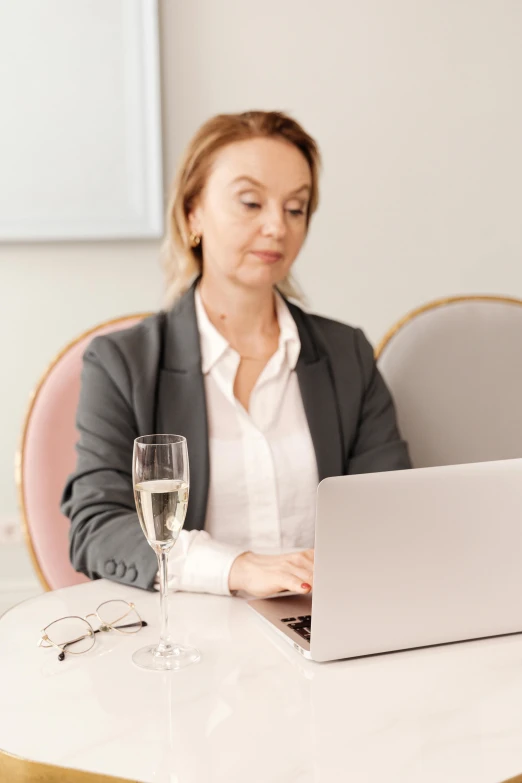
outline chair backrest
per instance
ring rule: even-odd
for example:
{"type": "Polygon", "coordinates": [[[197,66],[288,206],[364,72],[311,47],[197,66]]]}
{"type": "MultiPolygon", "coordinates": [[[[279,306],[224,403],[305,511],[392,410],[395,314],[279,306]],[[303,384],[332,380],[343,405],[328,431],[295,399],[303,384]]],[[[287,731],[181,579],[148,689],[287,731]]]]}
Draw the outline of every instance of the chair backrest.
{"type": "Polygon", "coordinates": [[[421,467],[522,457],[522,300],[493,296],[452,297],[433,302],[409,314],[390,330],[376,350],[378,365],[393,395],[402,436],[408,441],[414,467],[421,467]]]}
{"type": "Polygon", "coordinates": [[[32,395],[24,423],[21,444],[16,461],[16,475],[24,536],[37,574],[45,589],[55,589],[86,581],[87,577],[74,571],[69,561],[69,520],[60,513],[60,501],[67,477],[74,469],[76,461],[75,446],[78,439],[75,421],[79,397],[83,353],[94,336],[131,327],[149,314],[145,313],[121,317],[99,325],[82,334],[66,346],[52,362],[42,377],[32,395]]]}

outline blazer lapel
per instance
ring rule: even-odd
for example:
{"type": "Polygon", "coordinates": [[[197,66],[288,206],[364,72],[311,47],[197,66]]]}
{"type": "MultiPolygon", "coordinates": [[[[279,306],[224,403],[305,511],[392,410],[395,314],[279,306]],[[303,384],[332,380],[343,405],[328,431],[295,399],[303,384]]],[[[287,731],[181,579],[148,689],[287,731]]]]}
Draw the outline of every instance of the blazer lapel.
{"type": "Polygon", "coordinates": [[[190,492],[185,529],[203,529],[205,520],[208,494],[209,470],[208,428],[204,380],[201,368],[201,354],[194,299],[194,285],[165,316],[163,356],[160,365],[157,395],[157,431],[182,435],[187,439],[190,469],[190,492]]]}
{"type": "Polygon", "coordinates": [[[320,480],[332,476],[342,475],[344,462],[343,453],[343,439],[336,392],[328,356],[315,339],[306,315],[301,309],[287,302],[291,313],[297,325],[301,344],[301,351],[296,367],[297,375],[304,407],[315,452],[320,480]]]}

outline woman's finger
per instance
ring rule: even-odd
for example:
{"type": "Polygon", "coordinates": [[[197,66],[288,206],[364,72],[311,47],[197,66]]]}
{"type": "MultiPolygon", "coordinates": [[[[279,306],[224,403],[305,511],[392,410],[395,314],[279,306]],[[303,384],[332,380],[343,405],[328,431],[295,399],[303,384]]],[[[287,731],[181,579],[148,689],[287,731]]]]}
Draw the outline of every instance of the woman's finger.
{"type": "Polygon", "coordinates": [[[285,566],[284,570],[289,573],[301,580],[301,582],[307,583],[313,586],[313,570],[311,567],[303,566],[298,566],[290,562],[288,562],[285,566]]]}
{"type": "Polygon", "coordinates": [[[282,572],[280,576],[282,588],[280,589],[292,592],[306,594],[312,590],[312,585],[304,579],[292,573],[282,572]]]}

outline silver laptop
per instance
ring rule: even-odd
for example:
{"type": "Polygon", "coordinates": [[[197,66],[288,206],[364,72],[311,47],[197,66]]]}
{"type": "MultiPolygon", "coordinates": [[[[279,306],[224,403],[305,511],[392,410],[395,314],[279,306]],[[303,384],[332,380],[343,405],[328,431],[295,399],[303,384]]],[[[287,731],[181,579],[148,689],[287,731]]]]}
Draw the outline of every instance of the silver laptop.
{"type": "Polygon", "coordinates": [[[317,499],[313,595],[307,596],[288,594],[249,601],[249,606],[303,655],[315,661],[327,661],[520,632],[522,628],[522,459],[328,478],[319,485],[317,499]]]}

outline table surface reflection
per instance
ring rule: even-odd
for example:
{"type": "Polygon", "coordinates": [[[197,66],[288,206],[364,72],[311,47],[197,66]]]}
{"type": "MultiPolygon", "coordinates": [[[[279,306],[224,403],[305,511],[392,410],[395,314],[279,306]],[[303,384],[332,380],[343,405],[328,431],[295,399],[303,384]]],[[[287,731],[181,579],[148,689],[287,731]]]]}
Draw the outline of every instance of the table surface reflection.
{"type": "Polygon", "coordinates": [[[26,759],[117,776],[144,783],[342,783],[347,781],[401,783],[497,783],[522,771],[522,635],[324,664],[309,663],[265,627],[241,599],[182,593],[171,595],[171,617],[175,640],[200,648],[202,662],[179,673],[156,673],[138,670],[131,661],[132,651],[157,638],[159,623],[158,595],[102,580],[45,594],[16,606],[0,619],[0,749],[26,759]],[[110,597],[131,600],[150,625],[134,637],[101,633],[90,653],[59,663],[55,652],[36,647],[40,629],[61,615],[86,615],[110,597]]]}

